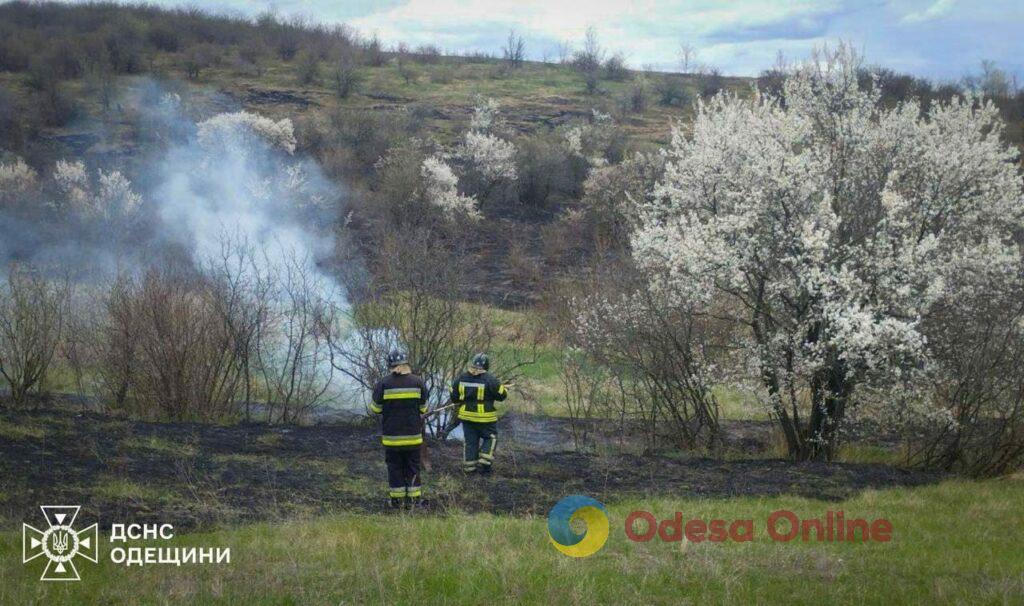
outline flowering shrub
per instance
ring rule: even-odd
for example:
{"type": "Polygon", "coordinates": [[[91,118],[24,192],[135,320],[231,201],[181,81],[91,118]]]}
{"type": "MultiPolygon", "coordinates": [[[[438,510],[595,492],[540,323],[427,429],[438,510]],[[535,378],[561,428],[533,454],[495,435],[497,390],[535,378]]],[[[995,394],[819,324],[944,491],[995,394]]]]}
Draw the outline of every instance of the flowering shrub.
{"type": "Polygon", "coordinates": [[[244,111],[231,113],[221,113],[198,124],[197,138],[201,146],[209,148],[221,145],[226,141],[236,141],[241,138],[239,147],[244,148],[253,143],[253,137],[272,147],[281,149],[290,154],[295,153],[296,141],[292,120],[286,118],[278,121],[244,111]]]}
{"type": "Polygon", "coordinates": [[[921,321],[940,303],[955,304],[967,290],[1020,279],[1020,251],[1011,236],[1022,228],[1021,182],[1012,162],[1016,154],[1000,139],[1002,127],[993,104],[971,97],[936,106],[925,116],[917,100],[883,108],[877,88],[858,88],[859,58],[843,46],[797,69],[785,82],[785,107],[774,97],[739,98],[725,93],[698,105],[691,135],[675,128],[666,155],[665,175],[646,200],[638,200],[639,226],[631,238],[634,255],[656,293],[704,308],[728,300],[735,320],[746,328],[742,345],[749,353],[752,371],[785,435],[793,458],[831,458],[847,408],[872,385],[910,386],[932,359],[921,321]]]}
{"type": "Polygon", "coordinates": [[[457,189],[458,179],[448,164],[441,158],[437,156],[431,156],[424,160],[421,166],[421,174],[424,184],[424,196],[428,202],[442,210],[447,217],[454,217],[463,214],[473,218],[479,218],[479,212],[475,198],[460,194],[457,189]]]}
{"type": "Polygon", "coordinates": [[[515,161],[515,146],[509,142],[489,134],[474,131],[466,132],[464,143],[464,157],[470,166],[479,172],[484,179],[491,182],[504,180],[511,181],[516,180],[517,176],[515,161]]]}
{"type": "Polygon", "coordinates": [[[59,206],[65,206],[85,217],[109,219],[132,216],[142,204],[142,197],[133,191],[131,183],[120,171],[105,172],[98,169],[95,183],[90,181],[87,169],[82,162],[60,160],[54,165],[53,177],[57,190],[63,198],[55,203],[59,206]]]}
{"type": "Polygon", "coordinates": [[[500,104],[495,100],[491,98],[485,98],[478,95],[470,123],[470,130],[482,132],[487,132],[501,129],[503,125],[500,120],[500,104]]]}
{"type": "Polygon", "coordinates": [[[8,196],[33,189],[37,183],[37,176],[34,170],[30,167],[20,158],[16,158],[15,160],[9,163],[0,163],[0,195],[8,196]]]}
{"type": "Polygon", "coordinates": [[[592,114],[592,119],[589,123],[572,125],[563,131],[562,135],[565,148],[571,154],[583,159],[593,168],[600,168],[608,165],[608,160],[605,154],[610,146],[615,135],[613,118],[609,115],[593,109],[592,114]]]}

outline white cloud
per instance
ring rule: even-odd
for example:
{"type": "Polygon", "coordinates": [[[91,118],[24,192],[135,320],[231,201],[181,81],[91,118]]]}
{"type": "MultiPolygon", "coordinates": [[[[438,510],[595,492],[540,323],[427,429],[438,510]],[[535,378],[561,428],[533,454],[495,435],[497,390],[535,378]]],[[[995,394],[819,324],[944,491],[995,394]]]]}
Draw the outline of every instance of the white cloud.
{"type": "Polygon", "coordinates": [[[937,0],[928,6],[925,10],[912,12],[908,13],[902,18],[902,22],[910,24],[926,22],[948,16],[954,7],[955,0],[937,0]]]}
{"type": "MultiPolygon", "coordinates": [[[[357,0],[211,0],[202,6],[254,15],[275,6],[283,16],[298,12],[310,18],[330,23],[345,22],[365,34],[378,34],[388,43],[433,44],[451,52],[478,51],[499,53],[509,28],[525,35],[529,57],[551,56],[559,42],[580,43],[588,26],[596,26],[603,45],[611,52],[621,52],[633,67],[648,65],[661,69],[675,69],[681,42],[700,49],[699,60],[717,65],[725,74],[754,75],[773,64],[778,49],[794,60],[804,57],[816,44],[843,39],[866,51],[869,61],[930,77],[957,78],[987,58],[1024,78],[1024,43],[1019,33],[1024,19],[1024,3],[1019,0],[988,0],[968,3],[951,0],[695,0],[587,0],[357,0]]],[[[160,5],[179,5],[185,0],[153,0],[160,5]]]]}

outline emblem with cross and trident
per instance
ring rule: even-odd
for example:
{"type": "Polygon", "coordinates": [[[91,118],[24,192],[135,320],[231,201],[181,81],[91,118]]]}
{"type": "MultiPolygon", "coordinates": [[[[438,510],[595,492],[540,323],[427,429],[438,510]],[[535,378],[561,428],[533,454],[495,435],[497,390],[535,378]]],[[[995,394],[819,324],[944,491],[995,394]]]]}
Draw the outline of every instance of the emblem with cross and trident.
{"type": "Polygon", "coordinates": [[[23,523],[23,562],[26,563],[44,554],[49,561],[40,578],[44,581],[76,581],[81,580],[73,560],[78,556],[95,563],[98,561],[98,525],[94,524],[80,531],[74,530],[73,525],[80,508],[79,506],[40,506],[49,527],[44,531],[23,523]]]}

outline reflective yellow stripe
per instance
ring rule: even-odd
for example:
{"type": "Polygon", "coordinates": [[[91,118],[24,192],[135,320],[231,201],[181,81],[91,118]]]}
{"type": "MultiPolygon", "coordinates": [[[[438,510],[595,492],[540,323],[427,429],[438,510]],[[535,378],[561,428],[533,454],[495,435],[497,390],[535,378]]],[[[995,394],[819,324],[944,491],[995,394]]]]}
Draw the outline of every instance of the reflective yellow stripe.
{"type": "Polygon", "coordinates": [[[421,487],[409,487],[407,491],[407,496],[412,497],[420,497],[422,493],[421,487]]]}
{"type": "Polygon", "coordinates": [[[405,399],[418,399],[422,396],[419,388],[415,388],[410,391],[404,390],[400,391],[396,390],[385,390],[383,397],[384,400],[405,399]]]}
{"type": "Polygon", "coordinates": [[[464,407],[459,410],[458,417],[459,419],[478,422],[494,422],[498,420],[496,411],[474,412],[467,410],[464,407]]]}
{"type": "Polygon", "coordinates": [[[461,401],[465,401],[465,386],[464,384],[460,382],[459,385],[459,400],[461,401]]]}
{"type": "Polygon", "coordinates": [[[375,413],[379,414],[382,413],[383,409],[382,407],[373,402],[371,402],[369,406],[370,410],[375,413]]]}
{"type": "Polygon", "coordinates": [[[485,399],[484,394],[484,389],[485,389],[484,385],[478,385],[477,388],[477,399],[478,401],[482,401],[485,399]]]}
{"type": "Polygon", "coordinates": [[[506,387],[502,384],[503,385],[500,385],[497,391],[499,395],[506,395],[507,393],[506,387]]]}
{"type": "Polygon", "coordinates": [[[422,434],[419,434],[411,436],[382,436],[382,443],[386,446],[409,446],[422,444],[423,441],[422,434]]]}
{"type": "Polygon", "coordinates": [[[406,489],[404,486],[399,488],[389,488],[389,496],[393,498],[398,498],[406,496],[406,489]]]}

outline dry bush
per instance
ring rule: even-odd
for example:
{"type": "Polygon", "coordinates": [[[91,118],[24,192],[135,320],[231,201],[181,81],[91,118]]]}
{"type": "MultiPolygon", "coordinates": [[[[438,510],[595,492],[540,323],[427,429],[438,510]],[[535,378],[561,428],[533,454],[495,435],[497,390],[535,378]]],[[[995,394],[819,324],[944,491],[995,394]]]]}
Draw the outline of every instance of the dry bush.
{"type": "Polygon", "coordinates": [[[380,67],[386,65],[388,60],[382,44],[376,33],[372,38],[363,45],[363,55],[365,64],[371,67],[380,67]]]}
{"type": "Polygon", "coordinates": [[[719,69],[715,67],[708,67],[701,70],[697,75],[697,83],[700,96],[705,99],[710,98],[718,94],[724,87],[724,79],[719,69]]]}
{"type": "Polygon", "coordinates": [[[68,281],[51,279],[32,269],[21,266],[9,266],[7,270],[6,280],[0,287],[0,374],[6,382],[13,402],[17,405],[25,404],[30,391],[38,387],[45,378],[59,347],[67,318],[70,289],[68,281]]]}
{"type": "Polygon", "coordinates": [[[578,421],[585,423],[594,406],[604,407],[603,418],[618,418],[620,433],[628,426],[641,427],[648,448],[654,449],[666,444],[677,448],[718,450],[722,443],[717,401],[711,389],[717,367],[728,356],[730,335],[727,325],[677,302],[660,300],[645,287],[635,270],[627,264],[607,263],[603,270],[581,279],[567,281],[561,284],[551,307],[553,320],[567,343],[576,353],[566,368],[562,383],[575,405],[570,406],[571,415],[585,415],[578,421]],[[583,402],[583,397],[595,399],[590,403],[583,402]]]}
{"type": "Polygon", "coordinates": [[[358,90],[364,79],[358,68],[357,58],[353,52],[344,52],[329,66],[330,84],[334,93],[340,98],[346,98],[358,90]]]}
{"type": "Polygon", "coordinates": [[[676,106],[681,107],[690,103],[690,98],[682,78],[675,75],[665,75],[657,79],[655,86],[659,104],[665,106],[676,106]]]}
{"type": "Polygon", "coordinates": [[[621,81],[626,80],[629,76],[629,70],[626,64],[625,57],[620,53],[616,53],[608,58],[604,64],[605,77],[610,80],[617,81],[621,81]]]}
{"type": "Polygon", "coordinates": [[[939,363],[928,396],[925,414],[911,419],[907,426],[908,460],[913,464],[928,468],[959,472],[978,477],[1001,475],[1019,469],[1024,462],[1024,374],[1024,294],[1017,284],[1015,290],[999,292],[996,285],[989,285],[972,301],[942,307],[926,320],[930,344],[939,363]]]}
{"type": "MultiPolygon", "coordinates": [[[[471,221],[446,221],[439,212],[431,213],[423,201],[412,199],[403,208],[393,207],[393,220],[373,228],[370,267],[372,278],[353,287],[349,293],[354,306],[330,331],[333,363],[337,370],[368,390],[386,371],[383,359],[392,348],[401,347],[407,351],[414,370],[423,376],[431,395],[431,408],[443,405],[449,383],[463,370],[474,353],[484,351],[491,353],[493,366],[507,383],[514,381],[524,366],[535,361],[539,338],[532,326],[516,323],[496,324],[485,308],[465,302],[483,280],[489,280],[489,273],[474,264],[473,250],[466,247],[462,235],[475,228],[471,221]]],[[[442,418],[434,417],[432,431],[441,432],[442,418]]]]}
{"type": "Polygon", "coordinates": [[[319,66],[319,57],[307,51],[299,52],[296,58],[296,79],[300,85],[306,86],[318,83],[320,79],[319,66]]]}
{"type": "Polygon", "coordinates": [[[137,410],[146,416],[165,419],[215,421],[237,414],[236,399],[244,380],[244,367],[228,324],[223,321],[215,287],[209,280],[183,269],[171,268],[152,268],[141,278],[126,278],[116,298],[111,303],[114,309],[111,318],[114,330],[129,337],[132,343],[130,386],[137,410]]]}

